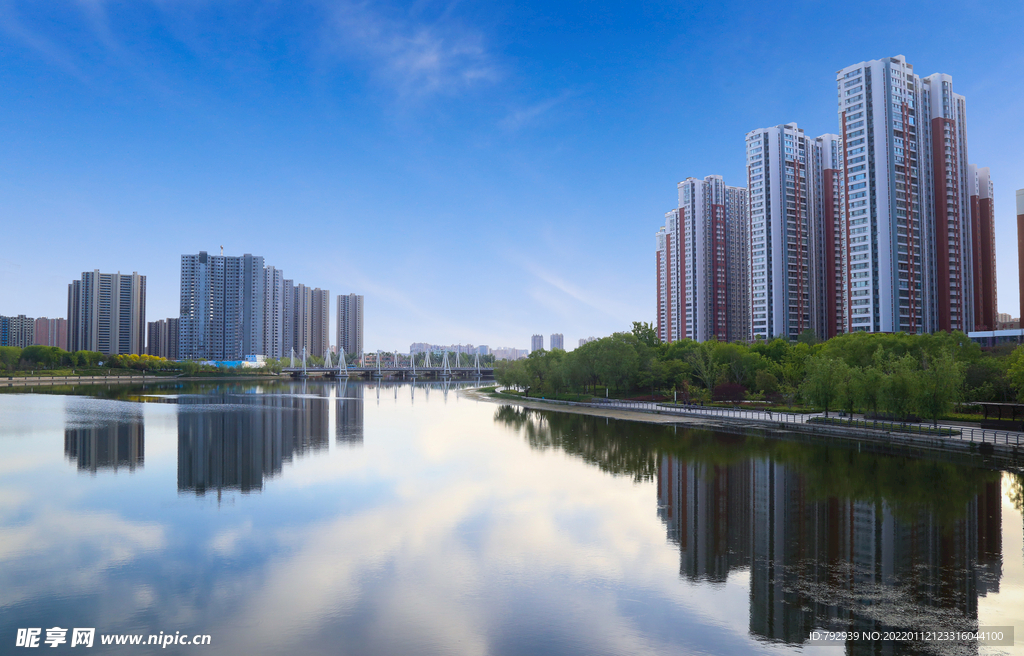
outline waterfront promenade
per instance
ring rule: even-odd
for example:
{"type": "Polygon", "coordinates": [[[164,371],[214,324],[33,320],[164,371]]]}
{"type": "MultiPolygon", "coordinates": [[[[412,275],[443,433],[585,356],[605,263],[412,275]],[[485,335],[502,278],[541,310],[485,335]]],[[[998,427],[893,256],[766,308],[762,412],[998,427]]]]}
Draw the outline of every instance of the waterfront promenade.
{"type": "MultiPolygon", "coordinates": [[[[958,449],[990,453],[997,451],[1024,461],[1024,433],[980,428],[953,424],[903,424],[888,422],[878,422],[870,426],[814,422],[824,418],[824,413],[790,413],[765,410],[752,410],[610,399],[581,402],[554,400],[533,397],[517,398],[513,395],[491,396],[473,389],[474,396],[500,402],[507,402],[539,409],[574,412],[660,423],[683,423],[725,430],[759,429],[770,432],[786,431],[923,448],[958,449]]],[[[861,416],[853,415],[852,422],[872,423],[861,416]]],[[[830,418],[839,419],[833,412],[830,418]]]]}

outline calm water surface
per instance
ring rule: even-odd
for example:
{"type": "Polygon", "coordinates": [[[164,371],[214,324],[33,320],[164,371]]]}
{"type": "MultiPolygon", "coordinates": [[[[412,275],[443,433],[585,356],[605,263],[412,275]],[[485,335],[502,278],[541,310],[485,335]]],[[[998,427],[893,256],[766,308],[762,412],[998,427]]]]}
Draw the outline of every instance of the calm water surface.
{"type": "MultiPolygon", "coordinates": [[[[210,634],[211,647],[169,646],[162,653],[273,654],[657,654],[844,653],[844,648],[808,646],[810,630],[953,630],[989,625],[1017,626],[1021,648],[879,642],[847,643],[845,653],[1021,653],[1024,649],[1024,565],[1019,477],[969,458],[901,458],[827,446],[528,410],[474,400],[437,386],[346,383],[239,384],[66,390],[0,396],[0,653],[24,652],[14,647],[18,628],[92,627],[101,634],[210,634]]],[[[153,653],[155,647],[101,646],[85,653],[153,653]]]]}

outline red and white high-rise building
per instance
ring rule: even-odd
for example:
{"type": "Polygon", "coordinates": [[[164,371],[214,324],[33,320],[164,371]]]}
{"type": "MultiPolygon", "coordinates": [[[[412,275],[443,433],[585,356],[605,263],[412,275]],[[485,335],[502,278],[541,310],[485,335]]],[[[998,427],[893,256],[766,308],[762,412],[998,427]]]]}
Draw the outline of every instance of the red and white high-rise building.
{"type": "Polygon", "coordinates": [[[795,122],[751,131],[746,137],[749,198],[751,323],[753,337],[768,340],[777,337],[794,341],[807,329],[820,338],[835,335],[837,296],[843,287],[836,285],[842,279],[841,238],[837,237],[837,186],[835,173],[838,168],[839,140],[835,134],[815,138],[807,137],[795,122]]]}
{"type": "Polygon", "coordinates": [[[659,338],[666,342],[682,339],[732,341],[750,339],[750,312],[748,282],[749,239],[747,188],[726,186],[721,176],[713,175],[703,179],[689,178],[678,184],[678,208],[667,213],[665,226],[657,233],[656,263],[658,282],[658,310],[657,327],[659,338]]]}
{"type": "Polygon", "coordinates": [[[994,216],[994,190],[988,167],[977,167],[971,163],[968,167],[968,179],[970,186],[970,202],[972,245],[974,320],[974,331],[996,330],[998,305],[996,274],[994,216]]]}
{"type": "Polygon", "coordinates": [[[843,159],[840,194],[846,245],[846,330],[919,333],[937,330],[970,330],[974,325],[973,291],[965,103],[964,97],[953,92],[951,76],[940,74],[920,78],[902,55],[852,65],[837,72],[838,107],[843,159]]]}

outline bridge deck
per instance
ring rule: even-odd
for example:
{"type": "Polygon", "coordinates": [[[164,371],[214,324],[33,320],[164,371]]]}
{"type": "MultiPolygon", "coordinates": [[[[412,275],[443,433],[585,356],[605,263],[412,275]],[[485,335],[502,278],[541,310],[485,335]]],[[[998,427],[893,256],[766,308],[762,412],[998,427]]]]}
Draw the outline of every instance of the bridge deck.
{"type": "MultiPolygon", "coordinates": [[[[414,369],[407,367],[382,366],[378,369],[377,367],[348,367],[347,372],[351,374],[356,373],[433,373],[479,373],[483,375],[493,374],[493,367],[450,367],[446,369],[441,367],[418,367],[414,369]]],[[[332,373],[336,374],[343,370],[336,367],[329,368],[323,367],[284,367],[281,372],[288,373],[332,373]]]]}

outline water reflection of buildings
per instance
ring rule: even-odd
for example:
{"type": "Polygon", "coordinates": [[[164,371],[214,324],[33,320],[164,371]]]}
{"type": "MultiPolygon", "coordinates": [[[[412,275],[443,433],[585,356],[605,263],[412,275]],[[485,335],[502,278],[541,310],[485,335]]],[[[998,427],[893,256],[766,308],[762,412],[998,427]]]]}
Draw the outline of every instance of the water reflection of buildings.
{"type": "MultiPolygon", "coordinates": [[[[680,575],[691,579],[724,582],[731,570],[750,569],[750,632],[760,638],[803,644],[814,627],[855,630],[972,628],[978,619],[978,597],[997,591],[1001,574],[1001,496],[999,480],[986,483],[956,518],[941,520],[935,512],[922,509],[902,512],[885,502],[811,498],[804,477],[783,465],[761,458],[723,467],[662,457],[658,473],[659,514],[666,525],[669,538],[681,547],[680,575]]],[[[851,653],[900,652],[900,644],[850,643],[851,653]]]]}
{"type": "Polygon", "coordinates": [[[273,477],[280,472],[284,463],[298,456],[328,449],[330,389],[324,386],[310,394],[229,394],[213,396],[178,397],[178,489],[202,495],[210,490],[237,489],[244,493],[262,489],[264,479],[273,477]]]}
{"type": "Polygon", "coordinates": [[[143,466],[144,458],[144,423],[141,413],[136,415],[122,416],[93,426],[65,428],[64,447],[66,458],[77,463],[78,470],[95,472],[101,470],[109,470],[116,471],[122,467],[132,471],[143,466]]]}

